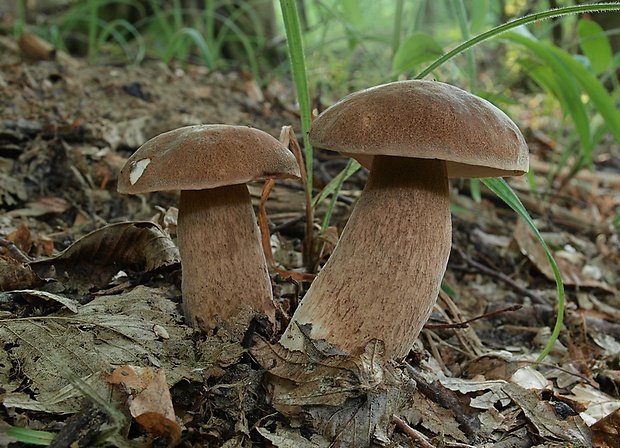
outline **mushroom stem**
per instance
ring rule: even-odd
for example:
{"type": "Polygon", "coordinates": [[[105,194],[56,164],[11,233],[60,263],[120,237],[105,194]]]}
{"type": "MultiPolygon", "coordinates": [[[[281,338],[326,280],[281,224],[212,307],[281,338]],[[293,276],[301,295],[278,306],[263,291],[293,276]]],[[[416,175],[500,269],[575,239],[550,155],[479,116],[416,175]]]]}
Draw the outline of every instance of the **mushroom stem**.
{"type": "Polygon", "coordinates": [[[181,192],[177,230],[179,247],[182,263],[182,286],[185,316],[188,322],[205,330],[211,330],[217,326],[216,315],[225,322],[246,324],[250,322],[233,322],[234,318],[240,318],[242,311],[248,307],[253,311],[265,313],[273,325],[275,321],[275,308],[272,298],[271,284],[264,255],[261,249],[259,232],[248,189],[245,185],[233,185],[203,190],[185,190],[181,192]],[[243,277],[232,274],[236,272],[243,272],[243,277]]]}
{"type": "Polygon", "coordinates": [[[279,343],[292,350],[304,350],[304,336],[300,329],[313,340],[326,340],[340,350],[353,355],[359,355],[369,341],[376,338],[384,341],[386,358],[401,359],[407,355],[434,305],[446,267],[451,244],[451,223],[449,207],[449,190],[445,161],[387,156],[375,156],[368,182],[351,215],[336,248],[302,300],[279,343]]]}

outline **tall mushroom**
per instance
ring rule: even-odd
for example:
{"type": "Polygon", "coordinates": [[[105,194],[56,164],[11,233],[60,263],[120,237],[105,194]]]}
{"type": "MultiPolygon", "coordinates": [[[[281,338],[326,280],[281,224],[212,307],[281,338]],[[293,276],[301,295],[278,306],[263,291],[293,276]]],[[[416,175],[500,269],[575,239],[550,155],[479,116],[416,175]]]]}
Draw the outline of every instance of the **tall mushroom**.
{"type": "Polygon", "coordinates": [[[179,128],[155,137],[144,144],[131,156],[121,171],[118,183],[118,192],[134,194],[168,190],[181,190],[177,231],[182,267],[182,288],[184,309],[187,321],[205,330],[211,330],[217,326],[216,315],[225,322],[239,317],[244,309],[265,313],[271,322],[275,324],[275,307],[272,300],[271,284],[248,189],[244,183],[269,179],[299,178],[299,169],[293,154],[275,138],[260,130],[243,126],[217,125],[199,125],[179,128]]]}
{"type": "Polygon", "coordinates": [[[449,207],[449,177],[477,178],[521,175],[528,171],[528,147],[518,128],[504,113],[487,101],[448,84],[429,81],[402,81],[379,86],[351,94],[327,109],[312,124],[309,137],[313,146],[350,155],[371,169],[368,181],[347,223],[337,246],[298,307],[279,343],[292,350],[304,350],[304,339],[325,340],[341,351],[358,356],[371,339],[381,339],[385,344],[385,358],[400,359],[407,355],[434,305],[446,267],[451,245],[451,221],[449,207]]]}

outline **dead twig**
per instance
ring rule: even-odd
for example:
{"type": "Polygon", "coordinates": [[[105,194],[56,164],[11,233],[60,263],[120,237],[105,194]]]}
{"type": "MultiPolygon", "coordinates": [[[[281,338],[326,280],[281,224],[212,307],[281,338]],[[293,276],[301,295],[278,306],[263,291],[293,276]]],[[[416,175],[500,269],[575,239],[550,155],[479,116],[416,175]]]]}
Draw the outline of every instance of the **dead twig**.
{"type": "Polygon", "coordinates": [[[392,419],[393,423],[405,434],[416,442],[420,446],[423,448],[436,448],[432,444],[427,441],[425,436],[419,432],[409,426],[405,421],[394,415],[393,414],[392,419]]]}
{"type": "Polygon", "coordinates": [[[301,181],[304,186],[305,200],[305,213],[306,217],[305,230],[305,235],[302,254],[305,266],[309,268],[314,265],[314,243],[313,220],[313,212],[311,192],[306,188],[308,184],[306,172],[302,152],[294,132],[292,126],[283,126],[281,132],[279,139],[281,143],[290,148],[296,159],[301,173],[301,181]]]}
{"type": "Polygon", "coordinates": [[[260,203],[258,208],[257,215],[258,224],[260,231],[261,241],[266,261],[269,267],[270,267],[285,279],[290,278],[296,281],[302,281],[310,283],[316,275],[291,271],[278,267],[275,262],[271,248],[270,233],[268,225],[268,220],[266,210],[266,202],[272,189],[275,184],[275,180],[271,179],[266,181],[264,185],[260,203]]]}
{"type": "Polygon", "coordinates": [[[434,402],[437,403],[443,407],[452,411],[455,418],[460,425],[465,434],[473,440],[476,440],[480,431],[480,422],[477,416],[477,412],[468,406],[464,405],[454,391],[446,388],[437,381],[429,383],[419,371],[408,363],[404,363],[405,368],[412,379],[416,381],[418,390],[424,395],[434,402]]]}
{"type": "Polygon", "coordinates": [[[523,305],[518,304],[509,307],[498,310],[491,311],[464,321],[455,323],[433,324],[426,323],[424,326],[425,329],[444,329],[463,328],[467,328],[469,324],[477,320],[488,318],[498,314],[514,311],[521,309],[523,305]]]}
{"type": "MultiPolygon", "coordinates": [[[[460,247],[453,243],[451,248],[458,253],[458,254],[465,263],[483,273],[496,278],[509,286],[517,292],[532,299],[535,303],[549,305],[548,301],[534,292],[522,286],[504,274],[478,262],[464,252],[460,247]]],[[[458,269],[458,267],[452,266],[454,268],[458,269]]]]}
{"type": "Polygon", "coordinates": [[[13,242],[0,237],[0,246],[4,247],[11,256],[15,260],[25,263],[33,261],[33,260],[16,246],[13,242]]]}

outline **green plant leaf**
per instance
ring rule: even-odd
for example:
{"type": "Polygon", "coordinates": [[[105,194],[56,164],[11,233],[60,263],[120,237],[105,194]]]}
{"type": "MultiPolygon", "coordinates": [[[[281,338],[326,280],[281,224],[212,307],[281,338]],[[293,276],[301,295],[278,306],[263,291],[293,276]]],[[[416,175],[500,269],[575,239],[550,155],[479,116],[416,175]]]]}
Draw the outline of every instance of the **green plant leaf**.
{"type": "Polygon", "coordinates": [[[542,20],[566,15],[590,12],[603,12],[607,11],[620,10],[620,5],[617,3],[594,3],[596,4],[576,5],[552,9],[537,13],[530,14],[495,27],[487,31],[475,36],[460,44],[436,60],[415,76],[415,79],[422,79],[447,62],[459,54],[487,40],[498,36],[508,31],[516,28],[525,25],[542,20]]]}
{"type": "Polygon", "coordinates": [[[48,432],[33,430],[27,428],[11,427],[6,428],[2,427],[2,432],[5,432],[7,436],[14,438],[18,442],[34,445],[48,446],[53,441],[55,434],[48,432]]]}
{"type": "MultiPolygon", "coordinates": [[[[610,131],[616,140],[620,145],[620,111],[614,103],[614,99],[592,72],[585,67],[573,56],[558,48],[550,44],[540,42],[536,45],[531,44],[531,39],[525,40],[516,33],[508,33],[510,39],[523,44],[532,49],[536,48],[539,51],[544,49],[546,53],[554,55],[557,61],[561,62],[561,65],[553,65],[559,70],[561,69],[565,74],[569,74],[581,87],[595,107],[597,111],[606,121],[610,131]]],[[[545,58],[545,62],[553,59],[545,58]]]]}
{"type": "Polygon", "coordinates": [[[537,359],[537,362],[541,362],[550,352],[559,336],[563,323],[565,303],[565,296],[564,287],[559,268],[548,247],[526,209],[510,186],[501,178],[491,178],[489,179],[483,179],[483,183],[490,189],[521,217],[525,221],[532,231],[543,248],[553,271],[556,283],[558,305],[555,325],[549,342],[537,359]]]}
{"type": "Polygon", "coordinates": [[[361,165],[355,159],[349,159],[348,163],[344,170],[329,183],[328,186],[335,180],[337,180],[333,188],[329,188],[332,190],[332,198],[329,204],[321,226],[320,234],[324,234],[328,227],[333,212],[333,208],[337,200],[340,191],[345,180],[347,179],[359,169],[361,165]]]}
{"type": "Polygon", "coordinates": [[[470,17],[471,15],[470,24],[470,28],[471,32],[475,33],[479,33],[485,25],[487,17],[490,7],[490,0],[474,0],[470,2],[471,8],[470,17]]]}
{"type": "Polygon", "coordinates": [[[577,31],[581,40],[580,47],[582,51],[589,61],[594,72],[598,74],[602,72],[610,66],[613,56],[613,52],[609,41],[605,34],[605,32],[600,25],[593,21],[583,19],[578,21],[577,31]]]}
{"type": "Polygon", "coordinates": [[[399,74],[409,71],[419,64],[436,58],[444,53],[443,49],[439,43],[429,34],[419,32],[410,35],[403,41],[394,56],[392,63],[392,74],[399,74]]]}
{"type": "Polygon", "coordinates": [[[360,169],[361,165],[354,159],[350,159],[346,167],[336,176],[313,198],[312,203],[313,207],[315,207],[320,203],[327,199],[328,195],[337,194],[337,191],[342,184],[351,176],[360,169]]]}
{"type": "Polygon", "coordinates": [[[341,4],[343,14],[347,18],[348,22],[357,28],[362,24],[364,18],[360,4],[359,0],[340,0],[340,6],[341,4]]]}
{"type": "MultiPolygon", "coordinates": [[[[340,0],[340,5],[342,9],[342,14],[347,20],[351,27],[358,31],[363,21],[363,14],[358,0],[340,0]]],[[[359,41],[358,37],[358,33],[352,33],[349,27],[347,30],[349,51],[352,51],[359,41]]]]}
{"type": "MultiPolygon", "coordinates": [[[[523,28],[518,31],[509,31],[502,37],[514,43],[521,44],[538,57],[546,67],[547,72],[544,78],[542,70],[538,73],[539,77],[533,76],[535,80],[541,82],[541,86],[547,89],[559,100],[562,105],[564,113],[570,115],[574,123],[582,145],[587,160],[591,160],[591,153],[592,143],[589,118],[581,98],[581,90],[573,75],[572,71],[558,54],[564,52],[551,45],[537,40],[523,28]]],[[[597,83],[599,81],[594,78],[592,82],[597,83]]]]}
{"type": "Polygon", "coordinates": [[[308,133],[310,129],[311,121],[311,112],[307,77],[304,57],[304,53],[302,36],[299,15],[295,0],[280,0],[280,3],[285,27],[289,56],[294,83],[298,99],[306,161],[306,171],[308,179],[308,191],[312,192],[313,164],[313,158],[312,147],[308,139],[308,133]]]}
{"type": "Polygon", "coordinates": [[[187,39],[195,44],[199,51],[206,67],[213,68],[213,58],[205,40],[198,30],[191,28],[181,28],[175,33],[170,41],[162,58],[165,63],[168,63],[174,56],[184,61],[188,48],[186,43],[187,39]]]}

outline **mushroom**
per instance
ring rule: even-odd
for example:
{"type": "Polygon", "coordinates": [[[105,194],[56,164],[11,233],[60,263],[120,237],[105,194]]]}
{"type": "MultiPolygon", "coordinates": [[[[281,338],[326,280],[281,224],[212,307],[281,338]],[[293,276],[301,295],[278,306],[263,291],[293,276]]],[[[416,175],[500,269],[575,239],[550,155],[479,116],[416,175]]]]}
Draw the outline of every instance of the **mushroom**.
{"type": "Polygon", "coordinates": [[[353,355],[360,355],[369,341],[379,339],[385,343],[385,358],[400,359],[407,355],[435,303],[448,260],[451,244],[451,220],[449,206],[449,177],[477,178],[521,175],[528,171],[528,147],[517,126],[499,109],[487,101],[448,84],[431,81],[400,81],[367,89],[349,95],[325,110],[313,123],[310,132],[312,146],[351,155],[371,170],[368,181],[343,231],[337,246],[303,298],[279,342],[290,350],[303,350],[306,339],[327,341],[340,351],[353,355]]]}
{"type": "MultiPolygon", "coordinates": [[[[217,317],[226,322],[246,315],[243,310],[266,314],[273,326],[275,322],[275,308],[272,298],[271,284],[248,189],[244,183],[269,179],[299,178],[300,173],[295,158],[289,150],[269,134],[251,127],[223,125],[198,125],[179,128],[159,135],[144,144],[130,157],[120,173],[117,187],[120,193],[136,194],[168,190],[181,190],[177,231],[182,268],[182,290],[185,316],[188,322],[207,331],[217,327],[217,317]]],[[[241,325],[250,322],[234,322],[241,325]]]]}

